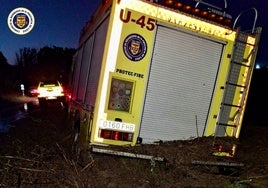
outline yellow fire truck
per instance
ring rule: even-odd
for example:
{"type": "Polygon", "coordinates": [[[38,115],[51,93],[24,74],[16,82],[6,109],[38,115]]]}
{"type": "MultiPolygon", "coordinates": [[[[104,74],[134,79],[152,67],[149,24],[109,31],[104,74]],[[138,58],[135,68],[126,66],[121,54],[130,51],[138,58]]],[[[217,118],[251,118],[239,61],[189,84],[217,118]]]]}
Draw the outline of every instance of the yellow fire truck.
{"type": "Polygon", "coordinates": [[[226,0],[222,8],[200,0],[195,0],[186,4],[176,0],[105,0],[100,6],[90,20],[81,31],[78,48],[74,58],[74,64],[72,74],[72,96],[69,106],[69,113],[72,117],[75,132],[74,141],[79,141],[86,145],[90,144],[103,145],[129,145],[146,144],[178,140],[183,140],[206,136],[229,137],[239,137],[253,70],[255,63],[261,28],[255,26],[257,15],[255,8],[250,9],[256,13],[252,29],[244,32],[237,24],[246,11],[240,13],[235,20],[226,12],[227,8],[226,0]]]}

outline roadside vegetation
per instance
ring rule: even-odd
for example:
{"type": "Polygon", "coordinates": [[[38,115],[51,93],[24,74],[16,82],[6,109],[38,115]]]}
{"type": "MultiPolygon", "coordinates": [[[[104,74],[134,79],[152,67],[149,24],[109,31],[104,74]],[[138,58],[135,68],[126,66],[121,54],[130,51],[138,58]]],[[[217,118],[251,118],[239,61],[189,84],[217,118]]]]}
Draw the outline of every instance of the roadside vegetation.
{"type": "Polygon", "coordinates": [[[25,91],[31,86],[37,85],[40,80],[52,79],[59,80],[64,86],[68,84],[69,78],[69,74],[71,69],[72,63],[72,58],[75,52],[75,49],[69,48],[55,47],[57,46],[50,47],[46,46],[38,50],[33,48],[24,48],[20,49],[16,54],[16,59],[14,63],[13,61],[11,66],[1,51],[0,52],[0,80],[1,78],[0,87],[0,95],[7,94],[21,94],[20,85],[25,84],[25,91]]]}
{"type": "Polygon", "coordinates": [[[5,134],[0,134],[0,187],[95,187],[166,187],[209,187],[213,188],[217,187],[236,188],[266,188],[268,184],[268,152],[267,148],[268,136],[267,138],[268,131],[267,127],[261,127],[256,125],[244,127],[241,137],[237,142],[237,151],[235,157],[230,159],[223,157],[216,157],[211,154],[213,138],[199,138],[191,140],[169,142],[156,145],[144,145],[132,147],[128,146],[124,147],[109,147],[105,148],[131,153],[147,155],[157,157],[163,157],[165,161],[158,161],[153,159],[149,160],[138,158],[121,157],[92,152],[91,148],[78,155],[73,148],[72,141],[73,137],[71,120],[67,113],[67,109],[54,104],[51,104],[49,109],[44,109],[35,111],[22,119],[12,122],[10,132],[5,134]],[[222,168],[218,165],[194,165],[192,162],[196,160],[206,162],[231,162],[245,164],[241,167],[226,167],[222,168]]]}

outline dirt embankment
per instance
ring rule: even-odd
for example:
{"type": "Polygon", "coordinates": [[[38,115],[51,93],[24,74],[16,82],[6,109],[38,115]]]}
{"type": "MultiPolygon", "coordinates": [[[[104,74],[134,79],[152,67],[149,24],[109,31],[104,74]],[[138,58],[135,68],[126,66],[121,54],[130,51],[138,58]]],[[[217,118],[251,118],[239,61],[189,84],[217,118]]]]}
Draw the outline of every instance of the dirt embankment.
{"type": "MultiPolygon", "coordinates": [[[[171,142],[157,145],[146,145],[134,147],[112,147],[107,149],[122,150],[126,152],[135,153],[153,156],[164,157],[166,161],[162,162],[154,160],[137,159],[113,156],[90,152],[90,151],[82,153],[83,158],[77,158],[72,149],[72,129],[67,120],[67,111],[58,106],[44,110],[38,110],[30,114],[25,118],[11,123],[12,128],[9,133],[1,134],[0,139],[0,187],[268,187],[268,127],[257,127],[253,125],[243,127],[240,140],[235,140],[237,147],[235,157],[227,159],[223,157],[216,157],[211,154],[213,146],[214,138],[200,138],[192,140],[171,142]],[[192,165],[193,160],[207,162],[231,162],[237,164],[244,163],[243,167],[234,168],[203,165],[192,165]]],[[[226,142],[226,140],[221,140],[221,142],[226,142]]]]}

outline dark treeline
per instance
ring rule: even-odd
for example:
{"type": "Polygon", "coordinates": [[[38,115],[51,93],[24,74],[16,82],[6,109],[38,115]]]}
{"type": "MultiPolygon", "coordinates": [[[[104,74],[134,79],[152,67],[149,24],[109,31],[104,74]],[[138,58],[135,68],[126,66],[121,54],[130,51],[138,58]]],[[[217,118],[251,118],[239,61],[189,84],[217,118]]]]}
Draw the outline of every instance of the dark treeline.
{"type": "Polygon", "coordinates": [[[245,124],[256,126],[268,126],[268,74],[268,67],[264,67],[260,69],[254,69],[254,70],[250,87],[249,92],[248,98],[244,120],[245,124]]]}
{"type": "Polygon", "coordinates": [[[0,93],[13,92],[19,89],[20,84],[24,84],[26,87],[37,85],[40,80],[58,80],[65,85],[67,84],[72,63],[73,56],[75,52],[75,49],[69,48],[55,47],[57,46],[50,47],[46,46],[38,50],[34,48],[23,48],[16,52],[16,60],[15,65],[10,65],[2,52],[0,52],[0,80],[1,78],[0,87],[0,93]]]}

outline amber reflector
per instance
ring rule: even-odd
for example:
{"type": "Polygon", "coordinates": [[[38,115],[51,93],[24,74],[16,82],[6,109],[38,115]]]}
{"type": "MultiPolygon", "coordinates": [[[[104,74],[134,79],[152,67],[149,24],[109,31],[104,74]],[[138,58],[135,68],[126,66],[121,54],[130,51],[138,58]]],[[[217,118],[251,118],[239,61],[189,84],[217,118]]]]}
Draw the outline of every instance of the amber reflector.
{"type": "Polygon", "coordinates": [[[187,5],[184,5],[183,8],[184,11],[189,12],[191,11],[191,6],[187,5]]]}
{"type": "Polygon", "coordinates": [[[165,5],[170,6],[174,5],[173,4],[173,0],[165,0],[165,5]]]}
{"type": "Polygon", "coordinates": [[[177,9],[182,9],[183,8],[183,4],[179,2],[175,2],[174,7],[177,9]]]}
{"type": "Polygon", "coordinates": [[[195,7],[192,11],[192,12],[194,15],[198,15],[200,13],[200,9],[196,8],[195,7]]]}

